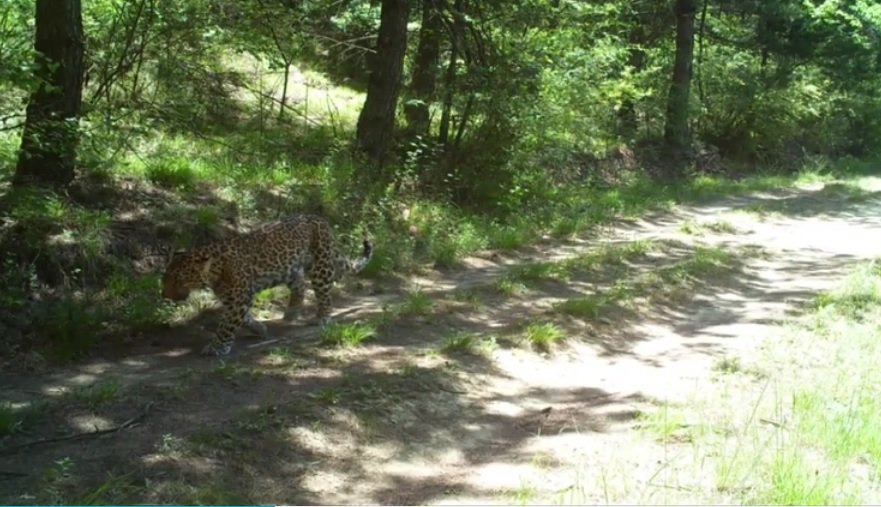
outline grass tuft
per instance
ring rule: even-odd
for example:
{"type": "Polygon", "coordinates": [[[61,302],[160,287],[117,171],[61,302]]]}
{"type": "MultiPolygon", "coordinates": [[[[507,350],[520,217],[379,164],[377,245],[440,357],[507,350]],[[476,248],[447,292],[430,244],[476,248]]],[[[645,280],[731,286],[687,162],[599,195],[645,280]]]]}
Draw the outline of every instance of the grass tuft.
{"type": "Polygon", "coordinates": [[[587,319],[595,319],[599,317],[602,312],[614,303],[614,298],[611,294],[599,294],[582,297],[572,298],[558,304],[554,308],[558,312],[578,318],[587,319]]]}
{"type": "Polygon", "coordinates": [[[641,412],[636,419],[638,427],[650,435],[657,441],[666,442],[672,440],[685,425],[685,417],[683,413],[674,409],[667,404],[663,404],[655,410],[648,412],[641,412]]]}
{"type": "Polygon", "coordinates": [[[526,290],[526,286],[521,282],[516,280],[509,276],[503,276],[496,281],[494,285],[496,290],[500,293],[508,297],[514,297],[522,295],[526,290]]]}
{"type": "Polygon", "coordinates": [[[540,323],[536,322],[528,325],[524,332],[525,339],[534,347],[538,350],[545,352],[549,352],[553,345],[564,338],[565,334],[560,327],[552,323],[540,323]]]}
{"type": "Polygon", "coordinates": [[[0,402],[0,437],[15,434],[26,430],[27,426],[32,423],[46,408],[45,404],[23,406],[18,407],[8,402],[0,402]]]}
{"type": "Polygon", "coordinates": [[[334,323],[321,328],[320,341],[326,345],[351,347],[360,345],[363,342],[376,336],[376,329],[373,325],[366,323],[352,323],[348,324],[338,323],[334,323]]]}
{"type": "Polygon", "coordinates": [[[435,305],[432,299],[424,292],[420,288],[409,292],[404,301],[392,307],[391,311],[396,315],[407,316],[419,316],[424,317],[432,314],[435,309],[435,305]]]}
{"type": "Polygon", "coordinates": [[[441,348],[442,352],[447,354],[462,353],[471,353],[474,349],[478,341],[478,337],[472,333],[462,332],[458,332],[444,338],[441,348]]]}

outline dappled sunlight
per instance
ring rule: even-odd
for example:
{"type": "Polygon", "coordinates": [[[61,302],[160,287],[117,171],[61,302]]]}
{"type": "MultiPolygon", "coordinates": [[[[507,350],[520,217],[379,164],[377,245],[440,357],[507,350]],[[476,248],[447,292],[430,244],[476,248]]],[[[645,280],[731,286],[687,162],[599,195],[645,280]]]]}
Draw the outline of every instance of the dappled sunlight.
{"type": "Polygon", "coordinates": [[[187,348],[180,348],[161,352],[160,355],[166,357],[173,358],[177,358],[186,355],[191,354],[194,350],[187,348]]]}
{"type": "Polygon", "coordinates": [[[283,1],[11,0],[0,8],[0,400],[0,505],[232,505],[861,504],[881,501],[881,345],[881,184],[878,140],[881,136],[881,16],[873,1],[659,2],[359,0],[283,1]],[[164,274],[180,264],[186,272],[175,289],[164,274]],[[303,215],[321,220],[322,226],[301,228],[303,215]]]}
{"type": "MultiPolygon", "coordinates": [[[[296,446],[310,452],[326,454],[333,454],[351,448],[357,444],[360,439],[353,433],[346,434],[340,431],[334,431],[333,437],[326,434],[327,428],[318,427],[314,430],[303,427],[295,427],[287,429],[287,435],[290,442],[296,446]]],[[[337,414],[337,418],[341,417],[337,414]]]]}
{"type": "MultiPolygon", "coordinates": [[[[608,237],[575,240],[560,248],[551,243],[534,246],[528,252],[464,262],[466,267],[425,273],[412,283],[375,291],[377,283],[337,294],[335,320],[376,326],[376,336],[346,348],[322,344],[319,329],[305,317],[295,322],[282,321],[278,303],[270,302],[263,313],[272,338],[266,341],[242,334],[237,339],[237,355],[223,362],[197,356],[198,346],[210,337],[211,312],[152,337],[127,354],[107,351],[103,357],[57,369],[47,376],[24,380],[19,388],[44,394],[39,399],[59,406],[45,409],[45,424],[81,434],[115,425],[137,413],[148,400],[160,407],[138,425],[106,439],[96,463],[124,452],[140,461],[162,495],[204,495],[193,481],[220,483],[255,500],[267,498],[306,503],[443,503],[449,500],[553,502],[562,496],[579,501],[662,499],[663,487],[650,484],[665,454],[660,444],[647,447],[634,432],[642,414],[657,406],[688,402],[723,358],[754,350],[774,323],[830,282],[858,256],[881,252],[881,244],[865,233],[871,222],[853,221],[844,213],[761,221],[747,213],[718,228],[711,212],[697,206],[611,230],[608,237]],[[527,341],[526,328],[534,322],[555,325],[562,337],[541,352],[527,341]],[[508,295],[497,288],[499,278],[520,276],[524,289],[508,295]],[[603,480],[626,473],[634,482],[610,484],[602,495],[603,480]],[[583,302],[564,309],[560,304],[572,299],[583,302]],[[60,416],[69,406],[87,409],[60,416]],[[862,243],[856,250],[848,246],[856,236],[862,243]],[[683,220],[693,220],[684,233],[683,220]]],[[[30,458],[43,464],[52,452],[79,453],[75,442],[38,451],[30,458]]],[[[676,499],[706,498],[691,489],[676,499]]],[[[310,295],[303,315],[315,311],[310,295]]],[[[731,205],[707,208],[731,211],[731,205]]]]}
{"type": "Polygon", "coordinates": [[[115,426],[113,422],[105,418],[91,414],[87,414],[85,415],[73,415],[68,418],[68,423],[71,428],[72,429],[79,432],[90,432],[109,429],[115,426]]]}

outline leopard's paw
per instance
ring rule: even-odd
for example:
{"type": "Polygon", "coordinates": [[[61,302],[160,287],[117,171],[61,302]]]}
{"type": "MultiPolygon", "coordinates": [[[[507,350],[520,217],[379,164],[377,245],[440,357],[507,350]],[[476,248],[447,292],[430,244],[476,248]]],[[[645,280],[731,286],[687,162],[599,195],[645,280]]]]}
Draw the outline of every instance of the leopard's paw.
{"type": "Polygon", "coordinates": [[[232,345],[228,344],[219,346],[215,346],[214,344],[209,344],[201,349],[201,355],[221,357],[230,355],[232,349],[232,345]]]}

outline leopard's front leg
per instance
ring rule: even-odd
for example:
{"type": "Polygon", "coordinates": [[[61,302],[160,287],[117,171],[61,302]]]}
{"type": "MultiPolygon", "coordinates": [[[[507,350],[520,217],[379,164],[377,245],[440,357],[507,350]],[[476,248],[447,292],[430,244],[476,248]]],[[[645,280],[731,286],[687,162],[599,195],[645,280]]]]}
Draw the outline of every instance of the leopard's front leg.
{"type": "Polygon", "coordinates": [[[223,301],[223,312],[214,339],[202,349],[201,354],[206,355],[225,356],[230,354],[234,344],[236,332],[241,328],[243,324],[251,322],[257,323],[250,318],[250,311],[251,301],[250,297],[245,296],[241,296],[223,301]]]}

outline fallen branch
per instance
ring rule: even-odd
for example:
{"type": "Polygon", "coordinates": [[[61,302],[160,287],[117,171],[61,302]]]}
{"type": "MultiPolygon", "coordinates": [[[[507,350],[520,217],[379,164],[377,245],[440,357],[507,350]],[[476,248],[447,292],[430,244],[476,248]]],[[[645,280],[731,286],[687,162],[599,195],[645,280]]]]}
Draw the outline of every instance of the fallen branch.
{"type": "Polygon", "coordinates": [[[0,450],[0,455],[6,455],[13,454],[23,449],[29,448],[38,445],[49,443],[67,441],[79,440],[115,433],[125,429],[131,428],[137,425],[147,417],[152,407],[152,402],[146,404],[142,412],[136,416],[127,420],[118,426],[101,430],[97,430],[90,432],[35,440],[0,450]]]}
{"type": "Polygon", "coordinates": [[[274,338],[247,345],[246,344],[246,348],[256,348],[283,341],[287,339],[285,336],[281,338],[274,338]]]}

